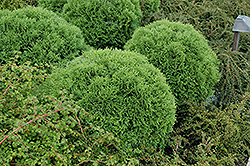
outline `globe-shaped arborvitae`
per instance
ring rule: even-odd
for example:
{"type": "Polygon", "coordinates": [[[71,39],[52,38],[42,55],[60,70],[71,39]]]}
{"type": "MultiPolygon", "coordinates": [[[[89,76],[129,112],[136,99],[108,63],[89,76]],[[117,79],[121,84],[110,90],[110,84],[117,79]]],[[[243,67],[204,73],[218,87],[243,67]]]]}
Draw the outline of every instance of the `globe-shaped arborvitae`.
{"type": "Polygon", "coordinates": [[[176,22],[170,22],[166,20],[160,20],[162,21],[157,21],[146,26],[137,29],[131,39],[126,44],[124,49],[137,52],[146,56],[152,64],[161,70],[164,74],[166,76],[167,82],[170,86],[173,93],[177,99],[177,104],[182,105],[184,101],[190,100],[199,103],[213,94],[213,87],[219,80],[220,75],[218,69],[218,62],[216,54],[212,50],[203,36],[190,25],[186,25],[176,22]]]}
{"type": "Polygon", "coordinates": [[[105,129],[112,133],[124,142],[124,148],[127,150],[137,147],[141,144],[150,147],[165,146],[164,136],[171,131],[175,121],[175,99],[171,92],[169,87],[166,83],[166,80],[162,73],[147,61],[146,57],[140,54],[128,51],[114,50],[106,49],[104,50],[93,50],[85,53],[81,56],[70,62],[63,68],[56,70],[46,81],[46,91],[56,94],[54,86],[64,89],[73,94],[73,99],[76,100],[77,104],[93,115],[90,123],[105,129]]]}
{"type": "Polygon", "coordinates": [[[11,12],[7,10],[0,11],[0,63],[5,63],[9,61],[9,57],[15,56],[14,51],[22,52],[24,54],[19,54],[19,63],[29,61],[33,64],[43,65],[47,63],[48,64],[58,65],[67,61],[71,60],[79,55],[83,51],[88,49],[88,47],[85,43],[81,30],[75,26],[71,25],[51,11],[46,10],[41,8],[33,7],[27,7],[19,10],[15,10],[11,12]]]}
{"type": "Polygon", "coordinates": [[[87,43],[88,44],[96,48],[107,48],[105,47],[114,48],[122,48],[129,38],[130,39],[134,31],[140,24],[140,20],[142,16],[138,0],[69,0],[64,6],[62,15],[66,20],[75,25],[79,27],[82,31],[87,43]]]}

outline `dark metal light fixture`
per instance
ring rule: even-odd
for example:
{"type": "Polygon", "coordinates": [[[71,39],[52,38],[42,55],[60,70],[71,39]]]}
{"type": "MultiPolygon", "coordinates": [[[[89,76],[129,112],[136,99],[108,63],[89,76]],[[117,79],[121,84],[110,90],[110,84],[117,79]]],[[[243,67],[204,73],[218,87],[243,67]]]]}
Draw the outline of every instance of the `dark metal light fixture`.
{"type": "Polygon", "coordinates": [[[250,18],[246,16],[242,15],[240,15],[236,18],[234,26],[232,31],[235,33],[234,36],[233,47],[233,51],[237,51],[238,49],[239,38],[240,36],[240,32],[249,32],[250,34],[250,18]]]}

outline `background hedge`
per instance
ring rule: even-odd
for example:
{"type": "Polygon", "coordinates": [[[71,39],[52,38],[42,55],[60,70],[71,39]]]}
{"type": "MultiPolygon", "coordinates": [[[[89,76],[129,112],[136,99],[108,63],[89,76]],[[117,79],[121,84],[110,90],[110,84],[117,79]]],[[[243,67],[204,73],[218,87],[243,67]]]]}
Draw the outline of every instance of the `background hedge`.
{"type": "Polygon", "coordinates": [[[57,86],[73,94],[73,99],[77,101],[77,104],[90,113],[94,115],[90,122],[107,130],[119,138],[123,143],[123,148],[127,150],[134,150],[141,145],[145,145],[151,147],[157,147],[161,148],[165,146],[164,137],[171,131],[175,121],[175,104],[174,97],[170,91],[170,87],[166,84],[165,77],[153,65],[149,64],[144,56],[136,53],[125,51],[104,49],[106,50],[102,50],[85,52],[82,56],[69,63],[66,67],[56,71],[51,76],[51,78],[46,80],[46,85],[47,91],[55,92],[54,87],[57,86]]]}
{"type": "Polygon", "coordinates": [[[0,11],[0,56],[0,64],[5,63],[9,58],[14,56],[13,52],[18,51],[24,53],[19,56],[19,63],[23,63],[31,60],[32,64],[45,65],[46,63],[50,64],[59,65],[80,55],[82,51],[87,50],[88,46],[86,45],[82,34],[80,29],[68,23],[63,19],[59,17],[54,13],[50,11],[41,8],[33,7],[26,7],[26,8],[15,10],[11,12],[6,10],[0,11]]]}
{"type": "Polygon", "coordinates": [[[38,6],[45,8],[48,10],[50,10],[60,15],[61,11],[62,13],[63,7],[67,2],[69,0],[38,0],[38,6]]]}
{"type": "Polygon", "coordinates": [[[65,5],[63,9],[63,17],[69,22],[79,27],[82,31],[87,43],[88,44],[96,48],[101,48],[112,47],[123,48],[123,46],[126,42],[130,38],[134,31],[140,24],[140,20],[142,16],[138,0],[70,0],[65,5]]]}

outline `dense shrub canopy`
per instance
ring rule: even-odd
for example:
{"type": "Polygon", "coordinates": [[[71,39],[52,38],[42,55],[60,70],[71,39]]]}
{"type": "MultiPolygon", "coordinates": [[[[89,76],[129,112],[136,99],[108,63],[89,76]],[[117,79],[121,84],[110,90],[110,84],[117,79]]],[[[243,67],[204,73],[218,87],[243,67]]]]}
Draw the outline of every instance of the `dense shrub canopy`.
{"type": "Polygon", "coordinates": [[[0,2],[0,10],[6,9],[11,11],[17,9],[25,7],[29,5],[36,6],[37,4],[37,0],[4,0],[0,2]]]}
{"type": "Polygon", "coordinates": [[[67,2],[67,0],[38,0],[38,6],[42,7],[57,13],[58,14],[62,12],[63,7],[67,2]]]}
{"type": "Polygon", "coordinates": [[[156,16],[158,11],[159,11],[160,4],[160,0],[140,0],[140,5],[143,15],[142,19],[141,20],[141,24],[142,26],[148,24],[150,21],[155,20],[155,16],[156,16]]]}
{"type": "Polygon", "coordinates": [[[0,63],[5,63],[9,58],[13,56],[13,51],[19,51],[25,54],[19,56],[20,63],[31,60],[32,64],[44,65],[45,63],[54,64],[58,64],[64,61],[72,60],[74,57],[79,56],[80,51],[85,50],[88,48],[85,43],[80,29],[68,23],[63,19],[59,17],[51,11],[45,10],[41,8],[31,7],[20,9],[12,12],[5,10],[0,12],[0,63]]]}
{"type": "Polygon", "coordinates": [[[81,28],[82,31],[87,43],[88,44],[96,48],[100,48],[113,47],[122,48],[128,39],[130,39],[132,34],[136,28],[140,25],[140,20],[142,16],[138,0],[69,0],[67,4],[64,5],[63,12],[64,18],[71,23],[81,28]]]}
{"type": "Polygon", "coordinates": [[[120,141],[110,133],[99,127],[97,127],[85,122],[91,115],[76,105],[74,101],[66,96],[65,92],[60,92],[59,98],[42,93],[38,90],[41,83],[47,76],[39,68],[30,66],[28,62],[21,65],[17,65],[13,62],[9,63],[0,66],[0,115],[1,119],[0,132],[0,165],[56,165],[60,166],[65,165],[92,165],[98,163],[102,163],[106,165],[115,165],[118,163],[122,165],[138,165],[138,160],[133,159],[128,157],[126,153],[120,149],[120,141]]]}
{"type": "Polygon", "coordinates": [[[180,23],[170,22],[166,20],[160,20],[162,21],[157,21],[145,27],[139,28],[136,30],[131,40],[129,40],[125,46],[125,49],[140,53],[148,57],[149,61],[161,70],[165,75],[172,91],[178,100],[178,104],[181,104],[185,100],[193,100],[198,102],[211,95],[213,92],[212,88],[219,79],[218,65],[218,61],[215,54],[208,45],[204,37],[195,30],[189,25],[185,25],[180,23]]]}
{"type": "Polygon", "coordinates": [[[155,11],[159,10],[160,4],[160,0],[140,0],[140,5],[142,5],[141,7],[143,11],[152,12],[157,12],[155,11]]]}
{"type": "Polygon", "coordinates": [[[152,65],[148,63],[146,58],[139,54],[127,51],[105,49],[103,50],[85,52],[82,56],[69,63],[66,67],[52,73],[51,78],[46,80],[47,91],[53,92],[56,86],[65,89],[74,95],[73,99],[77,101],[77,104],[93,115],[92,123],[108,130],[124,142],[124,148],[129,149],[134,146],[138,147],[139,143],[147,144],[148,146],[165,145],[163,137],[169,132],[172,131],[172,127],[175,121],[175,105],[174,97],[170,91],[169,87],[166,83],[165,77],[152,65]]]}

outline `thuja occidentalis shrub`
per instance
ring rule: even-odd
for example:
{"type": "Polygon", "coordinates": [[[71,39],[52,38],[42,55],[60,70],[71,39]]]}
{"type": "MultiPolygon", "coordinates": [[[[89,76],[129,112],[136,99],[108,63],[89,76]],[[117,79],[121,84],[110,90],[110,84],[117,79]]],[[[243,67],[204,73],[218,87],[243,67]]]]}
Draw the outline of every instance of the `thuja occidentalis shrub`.
{"type": "Polygon", "coordinates": [[[175,121],[175,100],[165,79],[162,73],[151,64],[149,64],[145,56],[128,51],[106,49],[104,50],[94,50],[86,52],[81,56],[69,63],[63,68],[57,70],[46,80],[45,87],[47,91],[56,92],[54,87],[59,87],[62,89],[66,89],[69,93],[73,94],[73,98],[78,105],[93,115],[89,122],[96,126],[103,128],[112,133],[123,142],[123,148],[132,151],[140,146],[163,148],[165,145],[165,136],[171,131],[175,121]]]}
{"type": "Polygon", "coordinates": [[[167,20],[160,20],[143,27],[137,29],[130,40],[126,44],[124,49],[137,52],[146,56],[151,63],[163,72],[171,89],[177,100],[177,105],[182,105],[187,99],[199,103],[213,94],[213,87],[219,80],[220,75],[218,69],[218,65],[219,63],[215,54],[208,45],[204,37],[190,25],[185,25],[181,23],[174,22],[170,22],[167,20]]]}
{"type": "Polygon", "coordinates": [[[112,133],[107,132],[99,127],[86,123],[86,119],[92,116],[74,103],[74,99],[68,98],[66,92],[61,92],[60,97],[58,98],[46,94],[39,89],[40,85],[47,76],[37,67],[31,67],[28,62],[18,66],[14,60],[0,66],[0,115],[1,119],[0,134],[0,165],[83,165],[120,165],[138,165],[138,160],[127,157],[125,152],[120,147],[120,141],[114,137],[112,133]]]}
{"type": "Polygon", "coordinates": [[[69,22],[77,26],[82,30],[86,43],[96,48],[107,48],[105,47],[114,48],[122,48],[128,39],[130,39],[134,31],[140,24],[140,20],[142,16],[138,0],[70,0],[63,6],[63,17],[69,22]]]}
{"type": "Polygon", "coordinates": [[[4,63],[8,61],[9,57],[13,57],[13,51],[19,51],[24,54],[20,54],[18,63],[22,63],[28,61],[34,64],[42,65],[47,64],[59,65],[68,61],[80,55],[81,51],[87,50],[88,46],[86,45],[82,34],[80,29],[68,23],[63,19],[59,17],[51,11],[36,7],[28,7],[16,10],[11,12],[6,10],[0,12],[0,63],[4,63]]]}

